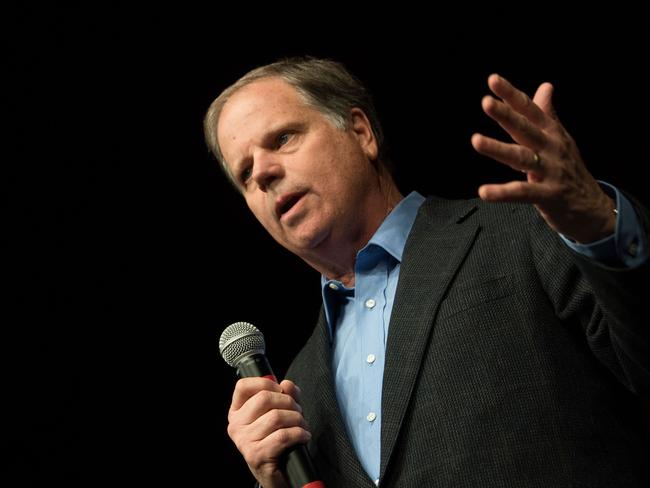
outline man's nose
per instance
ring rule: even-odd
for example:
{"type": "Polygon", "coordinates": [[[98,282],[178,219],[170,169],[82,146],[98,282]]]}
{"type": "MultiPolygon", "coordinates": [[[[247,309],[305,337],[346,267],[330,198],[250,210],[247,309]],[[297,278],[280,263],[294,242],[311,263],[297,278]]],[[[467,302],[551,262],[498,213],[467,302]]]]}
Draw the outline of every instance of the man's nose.
{"type": "Polygon", "coordinates": [[[268,151],[260,151],[255,157],[255,163],[253,167],[253,173],[252,178],[258,186],[263,192],[267,192],[274,182],[282,178],[284,174],[284,170],[282,164],[277,156],[268,151]]]}

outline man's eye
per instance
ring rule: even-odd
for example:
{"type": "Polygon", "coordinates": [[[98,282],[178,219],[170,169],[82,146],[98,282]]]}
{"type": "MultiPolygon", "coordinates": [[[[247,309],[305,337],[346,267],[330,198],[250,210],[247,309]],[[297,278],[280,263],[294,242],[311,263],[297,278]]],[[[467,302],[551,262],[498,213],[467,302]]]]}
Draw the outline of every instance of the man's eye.
{"type": "Polygon", "coordinates": [[[250,177],[252,173],[252,169],[250,167],[246,167],[242,172],[241,171],[240,178],[243,183],[246,183],[250,177]]]}
{"type": "Polygon", "coordinates": [[[287,143],[288,142],[291,135],[290,133],[286,132],[279,135],[276,141],[277,142],[277,146],[280,147],[287,143]]]}

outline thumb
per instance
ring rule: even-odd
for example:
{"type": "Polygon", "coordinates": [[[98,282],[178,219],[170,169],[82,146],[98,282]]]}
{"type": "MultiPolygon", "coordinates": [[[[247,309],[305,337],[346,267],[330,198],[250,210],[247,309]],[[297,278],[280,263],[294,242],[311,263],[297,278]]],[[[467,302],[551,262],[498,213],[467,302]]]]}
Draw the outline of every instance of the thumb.
{"type": "Polygon", "coordinates": [[[294,398],[297,403],[300,403],[301,399],[301,391],[299,387],[294,383],[290,380],[284,379],[280,384],[283,393],[287,394],[294,398]]]}

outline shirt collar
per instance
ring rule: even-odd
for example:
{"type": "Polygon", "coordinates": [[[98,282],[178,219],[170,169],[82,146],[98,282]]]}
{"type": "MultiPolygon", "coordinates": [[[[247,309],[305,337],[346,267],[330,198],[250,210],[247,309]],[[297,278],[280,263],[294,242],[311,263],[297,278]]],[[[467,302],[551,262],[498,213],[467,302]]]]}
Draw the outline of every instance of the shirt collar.
{"type": "MultiPolygon", "coordinates": [[[[366,245],[357,254],[358,261],[359,255],[372,246],[376,246],[382,249],[388,254],[401,263],[403,252],[407,239],[420,207],[425,200],[423,196],[414,191],[398,203],[385,219],[366,245]]],[[[330,314],[332,310],[334,300],[332,295],[338,293],[350,296],[354,296],[354,288],[346,288],[340,281],[328,279],[325,275],[321,275],[321,286],[327,321],[331,333],[332,324],[330,314]]]]}
{"type": "Polygon", "coordinates": [[[416,217],[419,208],[426,198],[414,191],[401,201],[397,205],[386,218],[364,248],[360,252],[372,245],[379,246],[392,256],[399,262],[401,262],[406,241],[416,217]]]}

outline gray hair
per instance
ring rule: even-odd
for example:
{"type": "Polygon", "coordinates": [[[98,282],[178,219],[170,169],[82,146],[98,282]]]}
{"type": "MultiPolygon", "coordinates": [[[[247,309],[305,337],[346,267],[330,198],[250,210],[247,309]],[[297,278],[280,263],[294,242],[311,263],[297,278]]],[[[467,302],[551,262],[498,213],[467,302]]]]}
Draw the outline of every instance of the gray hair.
{"type": "Polygon", "coordinates": [[[281,60],[252,70],[223,91],[211,104],[204,119],[204,134],[208,148],[215,157],[232,183],[238,186],[225,161],[217,139],[218,119],[225,104],[236,91],[258,80],[265,78],[278,77],[296,89],[306,104],[318,110],[332,122],[334,126],[342,130],[348,128],[351,108],[360,108],[368,119],[378,147],[377,163],[392,174],[390,162],[386,156],[383,132],[371,96],[361,82],[340,63],[331,60],[306,57],[296,57],[281,60]]]}

